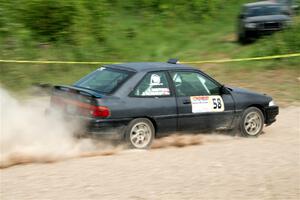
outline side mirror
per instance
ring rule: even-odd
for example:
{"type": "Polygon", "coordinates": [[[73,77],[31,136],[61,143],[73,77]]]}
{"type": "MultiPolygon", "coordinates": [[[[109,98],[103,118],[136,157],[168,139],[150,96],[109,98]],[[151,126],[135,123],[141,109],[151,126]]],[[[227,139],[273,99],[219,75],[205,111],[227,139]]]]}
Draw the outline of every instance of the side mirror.
{"type": "Polygon", "coordinates": [[[224,86],[226,85],[222,85],[220,88],[220,94],[229,94],[230,93],[229,90],[224,86]]]}

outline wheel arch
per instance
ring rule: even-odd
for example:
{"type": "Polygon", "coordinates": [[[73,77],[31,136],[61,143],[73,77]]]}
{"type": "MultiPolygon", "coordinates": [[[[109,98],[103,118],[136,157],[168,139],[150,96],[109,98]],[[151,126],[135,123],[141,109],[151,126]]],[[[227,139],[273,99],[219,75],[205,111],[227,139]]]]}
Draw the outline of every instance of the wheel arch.
{"type": "Polygon", "coordinates": [[[155,137],[157,135],[157,131],[158,129],[157,124],[154,118],[153,118],[146,116],[141,118],[145,118],[149,120],[150,120],[153,125],[155,133],[154,134],[155,137]]]}

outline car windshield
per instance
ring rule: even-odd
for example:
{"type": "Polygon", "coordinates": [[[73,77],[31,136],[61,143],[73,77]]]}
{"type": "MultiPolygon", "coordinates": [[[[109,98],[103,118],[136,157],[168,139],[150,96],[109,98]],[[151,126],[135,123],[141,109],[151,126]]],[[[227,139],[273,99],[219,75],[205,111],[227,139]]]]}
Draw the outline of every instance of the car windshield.
{"type": "Polygon", "coordinates": [[[258,16],[274,15],[278,15],[281,14],[281,7],[276,5],[271,5],[273,6],[262,6],[250,8],[247,11],[247,16],[251,17],[258,16]]]}
{"type": "Polygon", "coordinates": [[[131,72],[123,70],[102,67],[88,75],[84,77],[74,84],[74,86],[99,92],[104,93],[111,93],[120,86],[128,79],[131,74],[131,72]]]}

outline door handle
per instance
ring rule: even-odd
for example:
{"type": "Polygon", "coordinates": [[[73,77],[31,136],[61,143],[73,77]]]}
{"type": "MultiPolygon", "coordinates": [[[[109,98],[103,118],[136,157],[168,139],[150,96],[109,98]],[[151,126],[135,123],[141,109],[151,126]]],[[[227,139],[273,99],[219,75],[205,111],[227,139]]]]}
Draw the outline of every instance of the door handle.
{"type": "Polygon", "coordinates": [[[191,104],[191,101],[186,99],[187,100],[183,100],[183,104],[191,104]]]}

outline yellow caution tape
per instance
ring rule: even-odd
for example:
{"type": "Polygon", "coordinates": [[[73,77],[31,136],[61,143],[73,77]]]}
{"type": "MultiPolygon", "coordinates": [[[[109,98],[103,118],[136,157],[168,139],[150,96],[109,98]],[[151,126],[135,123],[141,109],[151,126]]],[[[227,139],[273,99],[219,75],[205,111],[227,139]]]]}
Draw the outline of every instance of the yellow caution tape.
{"type": "Polygon", "coordinates": [[[245,58],[229,59],[213,60],[195,61],[189,61],[185,62],[185,61],[179,63],[186,64],[195,64],[212,63],[220,63],[233,62],[250,61],[264,60],[268,60],[282,58],[299,57],[300,57],[300,53],[296,53],[292,54],[288,54],[280,55],[269,56],[257,57],[245,58]]]}
{"type": "MultiPolygon", "coordinates": [[[[300,53],[294,53],[292,54],[277,55],[269,56],[257,57],[245,58],[229,59],[213,60],[193,61],[185,61],[179,62],[182,64],[195,64],[214,63],[219,63],[234,62],[249,61],[266,60],[282,58],[299,57],[300,57],[300,53]]],[[[93,62],[67,61],[49,61],[37,60],[33,61],[29,60],[0,60],[0,63],[15,63],[34,64],[84,64],[89,65],[108,64],[116,64],[121,62],[115,62],[97,61],[93,62]]]]}

